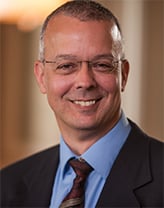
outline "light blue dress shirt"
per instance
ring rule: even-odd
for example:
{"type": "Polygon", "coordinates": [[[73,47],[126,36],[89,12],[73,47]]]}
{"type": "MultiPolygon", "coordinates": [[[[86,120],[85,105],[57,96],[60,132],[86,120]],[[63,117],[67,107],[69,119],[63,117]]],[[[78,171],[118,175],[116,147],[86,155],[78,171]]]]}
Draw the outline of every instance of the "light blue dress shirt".
{"type": "MultiPolygon", "coordinates": [[[[109,174],[113,164],[127,138],[131,128],[129,123],[123,112],[119,121],[112,130],[109,131],[105,136],[100,139],[94,144],[83,154],[80,156],[84,159],[92,166],[94,170],[90,174],[86,182],[85,199],[85,208],[95,208],[96,204],[98,200],[104,185],[107,177],[109,174]]],[[[65,143],[61,136],[60,151],[60,161],[59,165],[55,179],[51,201],[50,208],[58,208],[64,198],[70,190],[72,186],[75,175],[74,171],[67,163],[70,158],[74,157],[78,158],[78,156],[73,153],[65,143]]]]}

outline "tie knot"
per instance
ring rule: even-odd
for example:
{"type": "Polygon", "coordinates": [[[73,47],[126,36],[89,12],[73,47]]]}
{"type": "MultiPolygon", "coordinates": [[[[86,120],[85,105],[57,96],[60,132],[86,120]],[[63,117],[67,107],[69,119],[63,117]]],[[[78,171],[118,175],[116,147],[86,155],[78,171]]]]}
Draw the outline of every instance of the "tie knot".
{"type": "Polygon", "coordinates": [[[77,176],[81,177],[81,178],[85,179],[93,169],[84,159],[80,158],[78,159],[73,159],[69,161],[70,166],[73,168],[77,176]]]}

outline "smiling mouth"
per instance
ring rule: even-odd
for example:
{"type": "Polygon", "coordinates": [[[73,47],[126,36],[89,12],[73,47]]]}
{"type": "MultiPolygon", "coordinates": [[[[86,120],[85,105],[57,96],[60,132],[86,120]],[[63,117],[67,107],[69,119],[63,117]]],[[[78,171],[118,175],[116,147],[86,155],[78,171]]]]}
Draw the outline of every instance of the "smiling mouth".
{"type": "Polygon", "coordinates": [[[85,101],[81,100],[77,100],[73,101],[74,104],[82,106],[82,107],[86,107],[94,105],[96,102],[100,100],[100,99],[96,100],[89,100],[85,101]]]}

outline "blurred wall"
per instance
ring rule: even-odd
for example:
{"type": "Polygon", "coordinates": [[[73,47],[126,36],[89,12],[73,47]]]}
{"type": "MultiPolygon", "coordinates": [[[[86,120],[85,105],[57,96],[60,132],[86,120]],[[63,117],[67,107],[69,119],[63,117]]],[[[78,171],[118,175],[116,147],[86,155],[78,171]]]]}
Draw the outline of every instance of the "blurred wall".
{"type": "MultiPolygon", "coordinates": [[[[33,71],[33,65],[34,61],[37,57],[39,31],[40,27],[28,32],[19,31],[15,25],[8,25],[0,24],[0,53],[1,83],[0,87],[1,95],[1,140],[0,145],[1,163],[1,167],[27,156],[35,152],[48,147],[59,142],[59,131],[53,113],[47,104],[46,97],[40,93],[34,78],[33,71]]],[[[161,0],[156,1],[138,0],[120,0],[115,1],[105,0],[98,1],[109,7],[118,18],[122,26],[125,40],[126,50],[126,56],[130,63],[130,76],[126,91],[123,95],[123,108],[127,116],[135,121],[148,133],[160,140],[164,140],[164,120],[163,101],[164,97],[163,90],[163,83],[164,79],[163,68],[163,51],[164,47],[163,38],[164,2],[161,0]]]]}

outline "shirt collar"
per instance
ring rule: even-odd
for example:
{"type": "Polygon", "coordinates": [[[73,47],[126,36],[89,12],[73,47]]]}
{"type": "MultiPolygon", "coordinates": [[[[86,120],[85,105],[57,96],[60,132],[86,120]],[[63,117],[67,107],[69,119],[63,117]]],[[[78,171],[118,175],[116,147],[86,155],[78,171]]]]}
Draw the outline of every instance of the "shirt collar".
{"type": "MultiPolygon", "coordinates": [[[[123,112],[120,119],[118,122],[112,130],[111,130],[88,149],[81,157],[87,161],[94,169],[97,172],[105,179],[106,179],[117,156],[118,155],[121,148],[126,140],[131,128],[129,123],[124,114],[123,112]]],[[[77,157],[69,148],[64,141],[64,140],[61,136],[60,151],[60,164],[61,170],[63,174],[62,174],[64,177],[64,173],[68,160],[69,160],[74,157],[77,157]]]]}
{"type": "Polygon", "coordinates": [[[61,136],[60,141],[60,166],[61,170],[63,173],[64,175],[64,171],[67,164],[70,159],[73,158],[77,157],[70,149],[64,141],[64,140],[61,136]]]}

